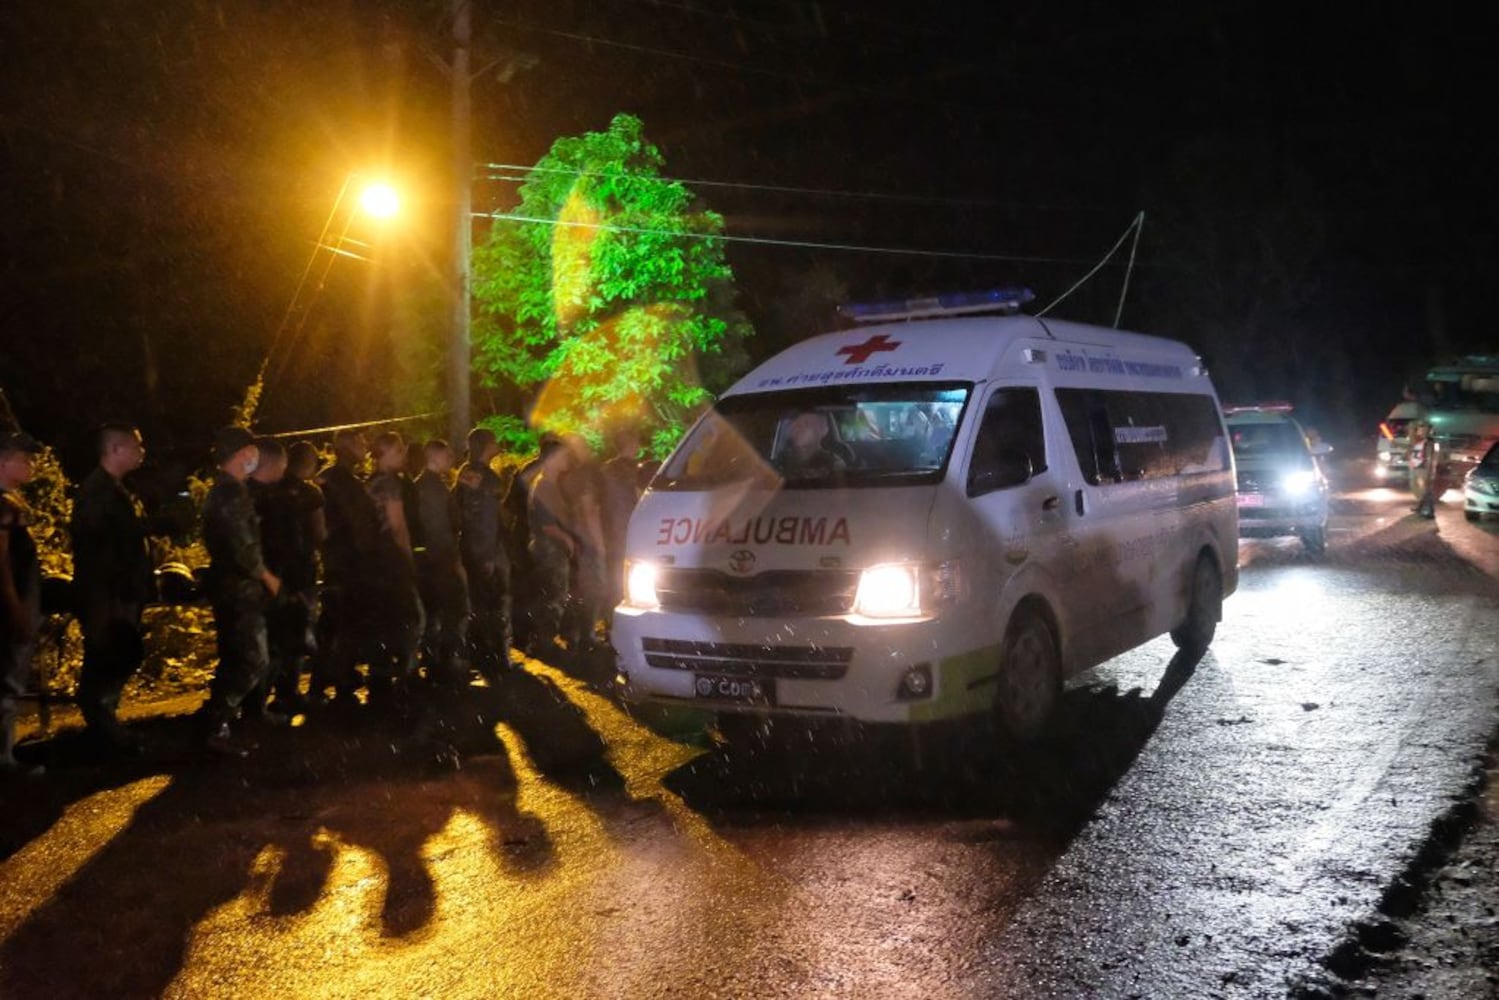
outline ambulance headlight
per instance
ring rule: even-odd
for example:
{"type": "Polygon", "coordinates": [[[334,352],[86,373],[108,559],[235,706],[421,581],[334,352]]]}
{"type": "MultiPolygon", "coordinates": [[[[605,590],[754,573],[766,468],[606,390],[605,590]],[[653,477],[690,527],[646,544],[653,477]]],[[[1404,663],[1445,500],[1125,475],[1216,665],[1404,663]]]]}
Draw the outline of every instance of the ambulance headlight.
{"type": "Polygon", "coordinates": [[[1317,477],[1314,470],[1299,470],[1287,474],[1281,478],[1281,489],[1287,495],[1293,497],[1304,497],[1313,491],[1317,484],[1317,477]]]}
{"type": "Polygon", "coordinates": [[[866,568],[861,574],[855,598],[854,613],[870,617],[889,617],[894,618],[919,616],[922,612],[920,599],[919,570],[915,565],[888,564],[866,568]]]}
{"type": "Polygon", "coordinates": [[[656,588],[658,571],[658,567],[655,563],[643,561],[627,561],[625,568],[625,592],[626,603],[636,608],[651,610],[659,608],[660,604],[656,588]]]}
{"type": "Polygon", "coordinates": [[[864,569],[860,577],[852,611],[856,615],[868,618],[893,619],[930,616],[957,598],[959,587],[958,567],[956,561],[937,564],[881,564],[864,569]]]}

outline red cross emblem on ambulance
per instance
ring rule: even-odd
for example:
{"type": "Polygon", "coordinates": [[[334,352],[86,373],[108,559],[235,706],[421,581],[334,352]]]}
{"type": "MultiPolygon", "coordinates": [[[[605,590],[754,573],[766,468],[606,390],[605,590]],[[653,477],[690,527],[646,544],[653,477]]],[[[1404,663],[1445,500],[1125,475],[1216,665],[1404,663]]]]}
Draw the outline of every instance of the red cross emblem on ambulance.
{"type": "Polygon", "coordinates": [[[847,356],[844,364],[861,364],[867,362],[874,353],[881,352],[893,351],[902,344],[898,341],[892,341],[884,334],[878,334],[861,344],[847,345],[838,349],[835,353],[847,356]]]}

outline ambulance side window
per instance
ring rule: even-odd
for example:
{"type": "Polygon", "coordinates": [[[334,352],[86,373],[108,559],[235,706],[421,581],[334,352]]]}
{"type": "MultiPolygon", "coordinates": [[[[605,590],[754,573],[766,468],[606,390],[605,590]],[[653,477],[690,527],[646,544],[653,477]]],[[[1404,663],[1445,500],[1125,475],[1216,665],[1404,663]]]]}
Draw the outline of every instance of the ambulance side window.
{"type": "Polygon", "coordinates": [[[1091,390],[1057,389],[1056,395],[1077,459],[1080,471],[1087,482],[1093,485],[1120,482],[1122,477],[1113,429],[1103,392],[1091,390]]]}
{"type": "Polygon", "coordinates": [[[1045,438],[1038,392],[1035,388],[1000,388],[990,396],[977,434],[967,482],[968,495],[973,496],[1019,484],[1029,478],[1022,473],[1027,463],[1032,476],[1046,470],[1045,438]]]}
{"type": "Polygon", "coordinates": [[[1228,467],[1216,403],[1211,396],[1201,394],[1079,389],[1057,389],[1056,394],[1084,479],[1095,486],[1220,471],[1228,467]]]}

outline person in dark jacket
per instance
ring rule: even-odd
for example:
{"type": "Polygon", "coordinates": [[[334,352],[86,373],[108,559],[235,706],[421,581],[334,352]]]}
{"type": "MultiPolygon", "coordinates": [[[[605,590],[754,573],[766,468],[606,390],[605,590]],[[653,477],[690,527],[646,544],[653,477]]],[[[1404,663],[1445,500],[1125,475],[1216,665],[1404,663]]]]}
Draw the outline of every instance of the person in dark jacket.
{"type": "Polygon", "coordinates": [[[139,740],[120,725],[117,715],[122,690],[144,658],[142,622],[143,608],[155,598],[154,568],[147,535],[164,534],[169,528],[146,519],[139,499],[125,486],[124,478],[143,464],[146,451],[139,431],[129,424],[107,424],[97,433],[98,465],[81,484],[74,504],[70,527],[74,556],[74,606],[83,635],[85,653],[76,697],[89,732],[96,738],[123,749],[139,750],[139,740]]]}
{"type": "Polygon", "coordinates": [[[457,498],[449,487],[455,460],[453,449],[446,441],[434,439],[426,443],[424,450],[426,465],[415,481],[416,515],[423,544],[416,552],[422,601],[427,613],[427,626],[424,644],[430,675],[446,682],[459,682],[467,676],[466,638],[470,611],[467,578],[459,551],[457,498]]]}
{"type": "Polygon", "coordinates": [[[559,652],[558,641],[571,591],[571,564],[578,551],[578,541],[569,529],[566,497],[559,483],[571,466],[572,456],[565,444],[556,442],[542,446],[538,471],[531,483],[528,502],[529,550],[533,569],[530,586],[534,594],[534,614],[528,651],[533,657],[554,656],[559,652]]]}
{"type": "Polygon", "coordinates": [[[472,616],[468,631],[474,665],[488,677],[509,667],[511,580],[502,513],[504,494],[503,482],[490,464],[500,451],[494,433],[484,428],[474,428],[467,437],[467,460],[459,470],[456,489],[461,560],[467,576],[472,616]]]}
{"type": "Polygon", "coordinates": [[[261,524],[263,554],[268,568],[283,581],[280,595],[267,611],[267,629],[270,660],[270,675],[247,704],[248,711],[264,711],[267,698],[274,694],[274,713],[266,716],[274,720],[294,714],[304,707],[299,685],[303,664],[314,648],[312,630],[317,608],[317,546],[322,542],[323,500],[321,491],[309,480],[316,469],[316,452],[308,442],[301,442],[289,453],[278,440],[258,439],[259,463],[248,483],[261,524]]]}
{"type": "Polygon", "coordinates": [[[361,477],[361,468],[369,454],[364,434],[355,428],[338,432],[334,440],[335,462],[317,477],[325,502],[327,537],[322,551],[325,585],[319,631],[319,651],[314,665],[312,685],[316,701],[331,686],[340,700],[352,701],[356,681],[354,667],[368,652],[367,632],[373,599],[371,593],[374,555],[380,529],[379,515],[361,477]]]}
{"type": "Polygon", "coordinates": [[[281,581],[265,565],[258,519],[245,481],[258,465],[258,452],[253,435],[244,427],[227,427],[216,433],[212,452],[218,470],[204,506],[203,539],[211,561],[206,579],[213,610],[219,658],[204,711],[208,724],[207,746],[213,750],[242,754],[243,750],[234,743],[231,726],[245,700],[265,678],[269,668],[265,609],[280,591],[281,581]]]}
{"type": "Polygon", "coordinates": [[[370,660],[369,692],[372,704],[406,691],[409,682],[416,674],[417,656],[424,627],[425,613],[418,593],[412,526],[407,516],[409,491],[403,475],[407,450],[400,434],[390,430],[377,437],[374,449],[375,471],[366,487],[376,508],[379,525],[372,566],[371,622],[376,648],[370,660]]]}
{"type": "Polygon", "coordinates": [[[0,774],[37,773],[16,760],[13,752],[16,740],[17,698],[24,693],[29,678],[36,639],[41,622],[40,571],[37,549],[29,530],[31,511],[19,494],[19,488],[31,480],[34,473],[33,456],[42,450],[39,444],[23,431],[0,431],[0,774]]]}

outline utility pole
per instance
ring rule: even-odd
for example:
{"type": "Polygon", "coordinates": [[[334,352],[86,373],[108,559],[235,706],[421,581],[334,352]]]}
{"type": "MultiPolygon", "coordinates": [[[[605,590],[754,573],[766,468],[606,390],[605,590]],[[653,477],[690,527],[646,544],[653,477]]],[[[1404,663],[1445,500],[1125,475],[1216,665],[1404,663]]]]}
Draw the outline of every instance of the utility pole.
{"type": "Polygon", "coordinates": [[[472,421],[470,393],[471,363],[470,305],[471,301],[472,214],[471,209],[473,164],[471,154],[470,54],[471,36],[471,0],[453,0],[452,13],[454,53],[451,66],[453,154],[455,207],[453,252],[455,272],[449,345],[447,389],[450,439],[456,448],[464,440],[472,421]]]}

